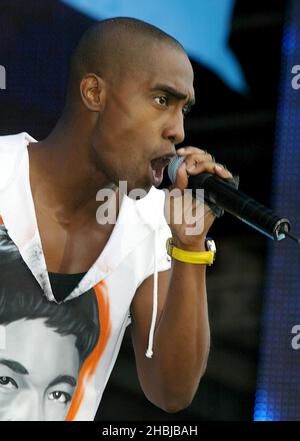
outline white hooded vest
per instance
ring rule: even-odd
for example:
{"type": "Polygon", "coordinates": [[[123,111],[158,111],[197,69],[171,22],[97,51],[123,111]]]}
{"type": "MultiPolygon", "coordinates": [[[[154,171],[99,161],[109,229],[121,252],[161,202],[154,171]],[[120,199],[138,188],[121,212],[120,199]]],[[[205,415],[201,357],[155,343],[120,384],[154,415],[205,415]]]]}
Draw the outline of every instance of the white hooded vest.
{"type": "Polygon", "coordinates": [[[172,235],[164,217],[164,192],[153,187],[143,199],[135,201],[124,195],[116,224],[104,249],[84,277],[63,302],[57,303],[52,292],[36,219],[29,178],[29,160],[27,147],[29,142],[37,142],[25,132],[20,134],[0,137],[0,258],[13,278],[13,267],[10,261],[11,252],[18,255],[22,270],[28,283],[21,280],[11,280],[18,292],[16,303],[11,303],[15,292],[7,292],[4,281],[7,274],[0,279],[0,420],[24,420],[33,405],[33,397],[41,396],[44,401],[36,419],[45,420],[93,420],[118,354],[126,327],[130,322],[129,308],[136,290],[145,279],[154,273],[153,314],[147,356],[151,356],[157,304],[157,272],[170,269],[171,263],[165,248],[166,239],[172,235]],[[80,307],[74,309],[74,314],[79,314],[84,305],[85,297],[93,300],[96,312],[93,320],[94,338],[87,343],[83,338],[83,333],[88,333],[89,325],[82,322],[82,331],[76,330],[79,326],[75,316],[65,325],[62,320],[69,314],[68,306],[80,300],[80,307]],[[41,304],[31,315],[30,310],[35,308],[26,303],[31,294],[25,291],[32,282],[40,292],[41,304]],[[59,307],[67,312],[61,314],[59,307]],[[37,372],[39,363],[42,369],[37,372]]]}

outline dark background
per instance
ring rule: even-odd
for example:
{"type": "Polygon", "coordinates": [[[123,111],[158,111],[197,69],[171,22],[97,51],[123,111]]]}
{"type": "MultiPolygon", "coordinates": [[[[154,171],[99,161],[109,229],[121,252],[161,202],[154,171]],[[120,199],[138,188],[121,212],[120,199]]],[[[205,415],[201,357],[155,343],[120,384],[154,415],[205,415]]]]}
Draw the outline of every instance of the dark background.
{"type": "MultiPolygon", "coordinates": [[[[174,414],[168,414],[158,409],[145,399],[137,381],[129,329],[127,330],[122,348],[99,409],[96,420],[250,420],[253,416],[265,271],[268,240],[228,215],[215,222],[211,232],[218,246],[217,262],[208,271],[208,297],[211,328],[211,349],[207,370],[192,405],[184,411],[174,414]]],[[[272,159],[276,129],[276,115],[280,73],[282,31],[287,1],[236,0],[229,43],[241,64],[249,89],[245,95],[238,94],[229,89],[216,75],[198,63],[193,62],[195,77],[196,104],[186,121],[186,144],[204,148],[214,155],[218,162],[226,164],[229,170],[240,175],[240,188],[264,204],[271,206],[272,159]]],[[[37,139],[42,139],[49,133],[59,116],[63,106],[69,55],[82,34],[94,21],[57,1],[19,0],[1,0],[0,21],[0,64],[6,66],[7,88],[0,94],[0,135],[26,131],[37,139]]]]}

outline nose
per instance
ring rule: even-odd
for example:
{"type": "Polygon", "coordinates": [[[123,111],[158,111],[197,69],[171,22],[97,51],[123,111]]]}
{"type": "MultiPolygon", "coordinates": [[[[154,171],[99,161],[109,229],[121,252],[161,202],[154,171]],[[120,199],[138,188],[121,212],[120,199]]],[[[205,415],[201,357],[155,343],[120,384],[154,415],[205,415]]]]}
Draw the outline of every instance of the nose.
{"type": "Polygon", "coordinates": [[[167,125],[164,130],[163,135],[164,139],[168,139],[175,145],[179,144],[184,141],[185,135],[184,124],[184,120],[182,112],[176,112],[176,114],[173,114],[170,118],[167,125]]]}
{"type": "Polygon", "coordinates": [[[27,421],[45,421],[45,416],[43,407],[43,403],[39,402],[41,400],[35,400],[34,404],[33,405],[28,413],[29,415],[27,421]]]}
{"type": "Polygon", "coordinates": [[[42,397],[39,397],[39,394],[35,391],[27,391],[23,396],[22,403],[19,398],[17,405],[15,409],[15,413],[17,414],[17,419],[21,421],[44,421],[45,417],[44,413],[42,397]],[[26,395],[26,399],[24,399],[24,395],[26,395]]]}

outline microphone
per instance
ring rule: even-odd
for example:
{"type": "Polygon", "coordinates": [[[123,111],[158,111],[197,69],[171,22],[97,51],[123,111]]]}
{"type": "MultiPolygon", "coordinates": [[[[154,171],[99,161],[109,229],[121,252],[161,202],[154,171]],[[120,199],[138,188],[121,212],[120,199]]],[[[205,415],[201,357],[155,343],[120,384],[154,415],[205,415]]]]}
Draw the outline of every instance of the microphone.
{"type": "MultiPolygon", "coordinates": [[[[264,206],[237,189],[225,179],[220,178],[214,174],[204,172],[194,176],[189,176],[188,181],[188,188],[192,190],[193,197],[196,197],[196,189],[204,189],[204,199],[210,205],[212,204],[222,209],[236,217],[258,231],[270,238],[277,241],[283,240],[286,236],[300,244],[300,239],[297,238],[290,234],[291,224],[287,218],[280,217],[264,206]]],[[[168,175],[173,184],[176,179],[177,170],[184,160],[184,157],[174,157],[170,162],[168,168],[168,175]]]]}

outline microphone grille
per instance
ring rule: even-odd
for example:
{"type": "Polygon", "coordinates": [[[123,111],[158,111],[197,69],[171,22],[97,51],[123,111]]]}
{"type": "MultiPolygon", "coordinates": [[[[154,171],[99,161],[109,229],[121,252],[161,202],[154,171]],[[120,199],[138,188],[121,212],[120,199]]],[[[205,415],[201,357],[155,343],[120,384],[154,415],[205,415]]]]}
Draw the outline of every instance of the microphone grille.
{"type": "Polygon", "coordinates": [[[174,183],[176,179],[177,170],[185,159],[185,157],[181,157],[175,156],[170,162],[168,166],[168,175],[172,183],[174,183]]]}

